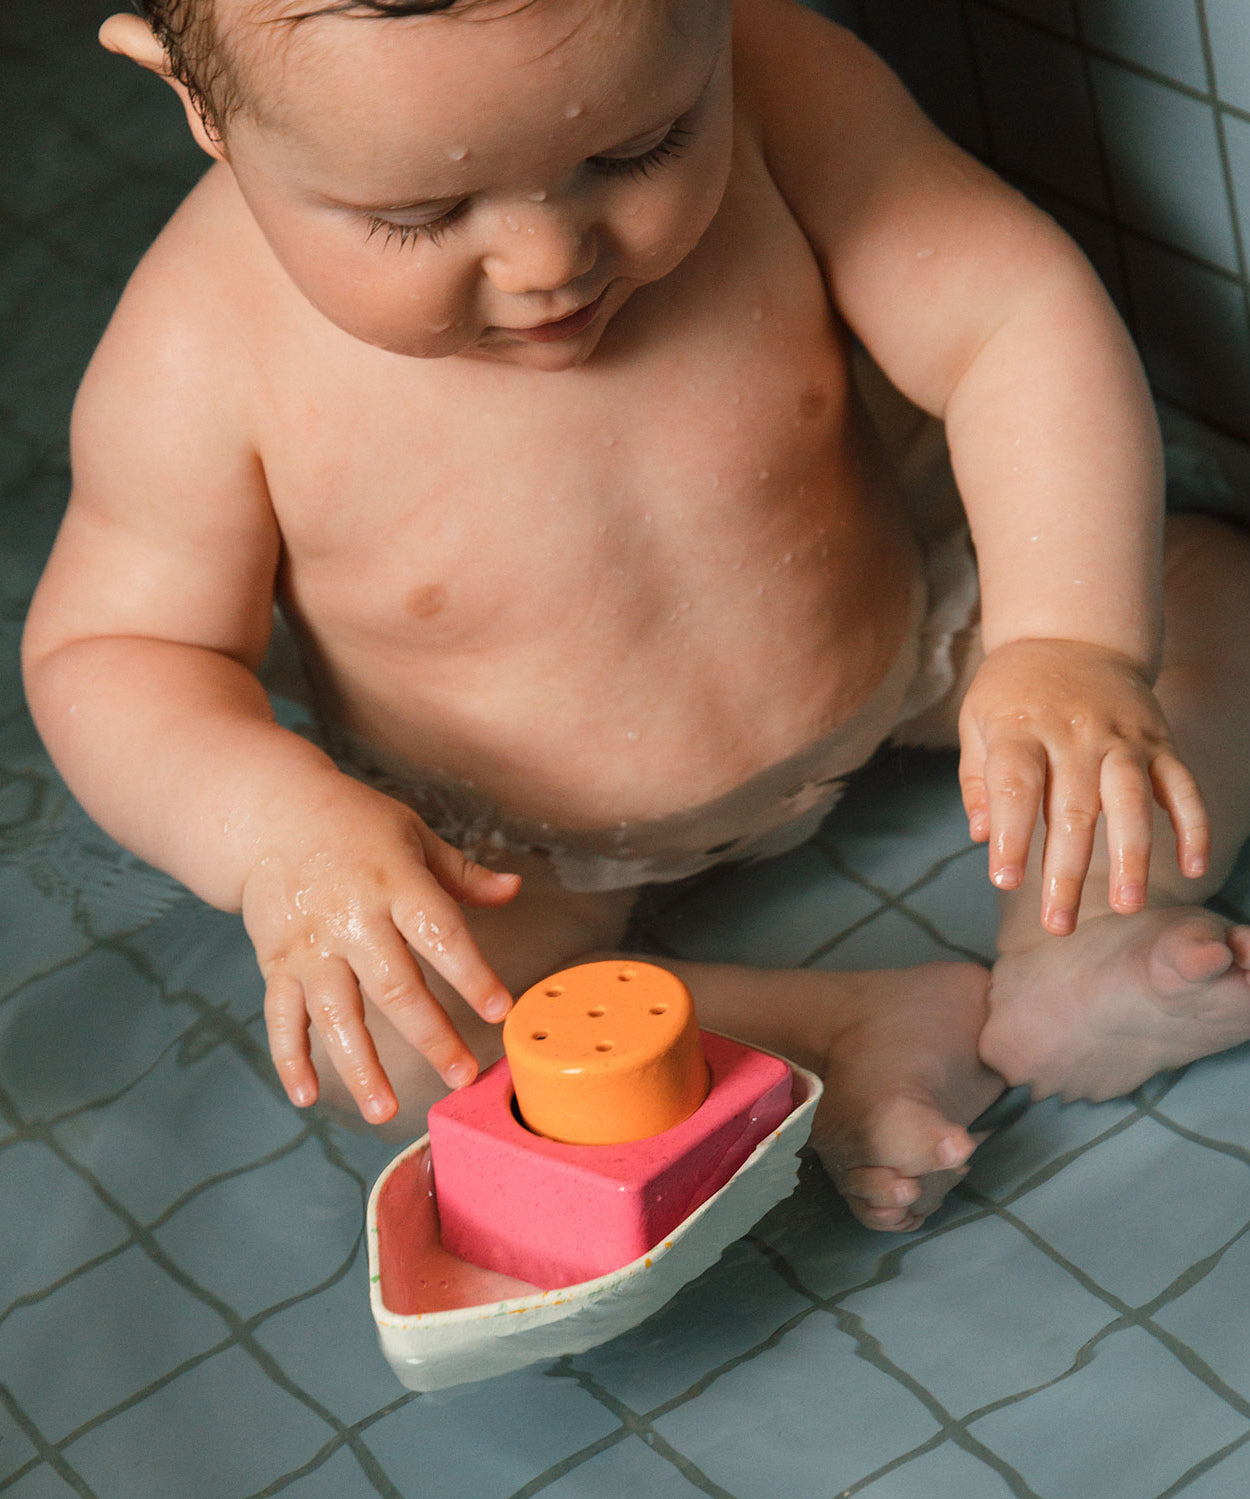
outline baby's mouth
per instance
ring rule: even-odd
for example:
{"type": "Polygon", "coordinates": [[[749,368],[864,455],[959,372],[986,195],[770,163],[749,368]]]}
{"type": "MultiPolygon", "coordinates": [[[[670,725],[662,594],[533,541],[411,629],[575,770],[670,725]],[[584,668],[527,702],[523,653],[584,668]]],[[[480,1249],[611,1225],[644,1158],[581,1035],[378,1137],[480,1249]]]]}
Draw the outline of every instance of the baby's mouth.
{"type": "Polygon", "coordinates": [[[605,287],[594,300],[565,317],[525,328],[510,328],[502,331],[520,339],[537,342],[551,342],[575,336],[585,330],[599,312],[609,288],[605,287]]]}

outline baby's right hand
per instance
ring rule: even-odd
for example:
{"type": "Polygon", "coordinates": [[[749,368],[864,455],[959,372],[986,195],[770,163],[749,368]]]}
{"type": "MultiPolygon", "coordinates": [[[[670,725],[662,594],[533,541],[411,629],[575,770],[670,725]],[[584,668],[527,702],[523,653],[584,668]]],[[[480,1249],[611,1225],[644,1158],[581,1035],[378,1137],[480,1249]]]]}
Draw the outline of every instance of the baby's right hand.
{"type": "Polygon", "coordinates": [[[244,883],[241,911],[266,984],[264,1006],[270,1049],[283,1088],[298,1107],[314,1103],[319,1091],[309,1043],[309,1026],[315,1027],[330,1059],[367,1121],[380,1124],[395,1114],[398,1104],[366,1025],[363,992],[453,1088],[474,1078],[478,1064],[429,988],[413,950],[485,1019],[500,1022],[511,1006],[510,996],[470,936],[459,905],[496,906],[514,898],[520,877],[490,871],[470,861],[435,834],[408,807],[343,775],[319,806],[305,806],[266,833],[266,845],[244,883]]]}

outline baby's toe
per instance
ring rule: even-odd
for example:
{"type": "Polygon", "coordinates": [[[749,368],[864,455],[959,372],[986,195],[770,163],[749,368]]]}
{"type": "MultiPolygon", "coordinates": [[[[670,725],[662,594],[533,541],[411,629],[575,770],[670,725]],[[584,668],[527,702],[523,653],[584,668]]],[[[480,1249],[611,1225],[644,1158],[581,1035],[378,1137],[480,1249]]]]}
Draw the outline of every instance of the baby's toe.
{"type": "Polygon", "coordinates": [[[910,1206],[874,1206],[862,1200],[847,1195],[845,1199],[850,1210],[859,1222],[868,1229],[886,1232],[907,1232],[923,1224],[925,1215],[915,1213],[910,1206]]]}
{"type": "Polygon", "coordinates": [[[1151,977],[1158,992],[1165,996],[1192,985],[1209,983],[1227,970],[1234,958],[1230,944],[1223,932],[1217,931],[1203,913],[1164,926],[1157,936],[1150,954],[1151,977]]]}
{"type": "Polygon", "coordinates": [[[921,1193],[920,1184],[915,1179],[904,1176],[890,1167],[865,1166],[848,1169],[843,1175],[840,1184],[845,1194],[870,1207],[884,1209],[907,1207],[918,1199],[921,1193]]]}

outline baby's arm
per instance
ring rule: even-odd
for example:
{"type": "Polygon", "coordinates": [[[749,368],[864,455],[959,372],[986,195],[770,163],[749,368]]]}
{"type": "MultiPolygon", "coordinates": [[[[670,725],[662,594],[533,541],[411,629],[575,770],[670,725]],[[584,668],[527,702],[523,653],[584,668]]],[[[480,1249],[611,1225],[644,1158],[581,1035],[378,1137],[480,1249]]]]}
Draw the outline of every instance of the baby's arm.
{"type": "Polygon", "coordinates": [[[238,343],[226,329],[217,348],[142,284],[142,270],[83,382],[72,427],[74,488],[69,510],[31,610],[24,643],[27,690],[33,713],[56,763],[87,810],[120,841],[222,909],[242,911],[266,980],[266,1019],[278,1074],[294,1103],[311,1103],[318,1093],[307,1037],[310,1020],[366,1118],[381,1122],[397,1103],[363,1022],[362,988],[451,1085],[472,1080],[477,1062],[432,996],[408,943],[488,1020],[501,1019],[509,997],[467,933],[458,903],[492,905],[511,899],[518,881],[475,866],[431,833],[411,811],[342,774],[322,751],[277,725],[255,674],[270,634],[279,536],[239,397],[238,343]]]}
{"type": "Polygon", "coordinates": [[[1179,759],[1151,689],[1161,641],[1162,464],[1158,431],[1145,379],[1127,334],[1087,261],[1051,220],[941,136],[880,61],[848,34],[786,0],[749,0],[743,11],[764,148],[775,178],[822,260],[833,300],[887,375],[912,401],[944,419],[955,470],[973,532],[982,590],[984,665],[967,695],[961,718],[961,782],[973,837],[990,842],[990,875],[1002,889],[1020,884],[1039,808],[1046,814],[1042,921],[1053,933],[1072,930],[1101,808],[1106,814],[1112,908],[1127,912],[1144,905],[1154,798],[1172,817],[1182,870],[1199,876],[1208,858],[1210,828],[1194,780],[1179,759]]]}

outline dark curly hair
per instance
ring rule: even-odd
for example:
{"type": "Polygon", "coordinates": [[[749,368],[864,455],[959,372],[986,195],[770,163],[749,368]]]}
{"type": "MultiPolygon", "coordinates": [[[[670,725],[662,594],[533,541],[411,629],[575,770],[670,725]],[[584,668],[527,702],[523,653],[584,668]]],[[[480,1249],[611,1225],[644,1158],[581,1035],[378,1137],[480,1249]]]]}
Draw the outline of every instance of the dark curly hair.
{"type": "MultiPolygon", "coordinates": [[[[226,124],[241,102],[237,65],[215,30],[215,0],[139,0],[142,12],[165,51],[171,76],[183,83],[209,134],[220,142],[226,124]]],[[[279,16],[282,24],[292,26],[317,16],[341,13],[380,17],[416,16],[449,10],[466,0],[329,0],[279,16]]]]}

